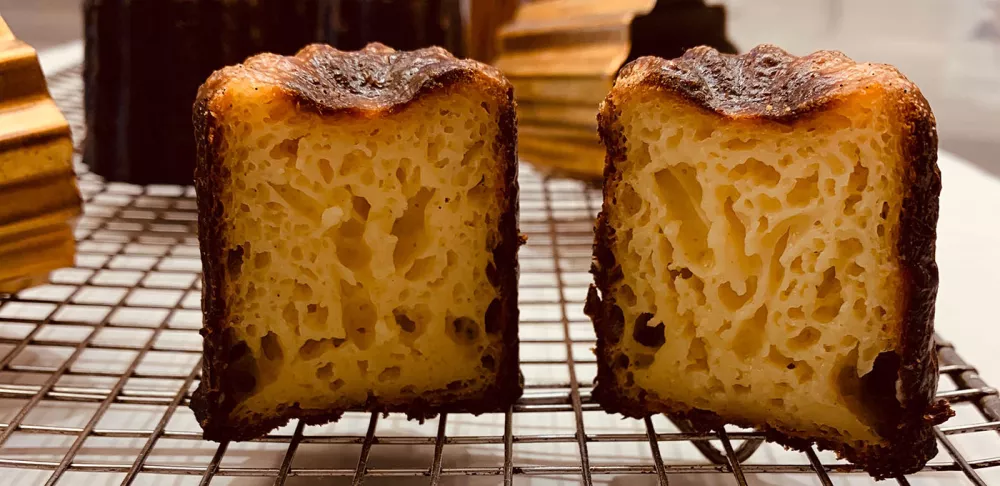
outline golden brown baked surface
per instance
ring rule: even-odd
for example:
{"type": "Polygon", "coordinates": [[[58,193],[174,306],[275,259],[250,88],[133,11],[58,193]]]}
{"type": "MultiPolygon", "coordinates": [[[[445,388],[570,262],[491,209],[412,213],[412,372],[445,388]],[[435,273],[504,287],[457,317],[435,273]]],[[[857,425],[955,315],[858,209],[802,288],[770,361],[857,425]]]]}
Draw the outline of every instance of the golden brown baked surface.
{"type": "Polygon", "coordinates": [[[328,46],[311,45],[292,58],[263,54],[215,73],[200,90],[194,113],[199,155],[196,177],[204,271],[204,378],[191,404],[209,440],[254,438],[294,417],[315,424],[337,419],[344,410],[399,411],[419,420],[443,411],[478,413],[506,409],[521,393],[517,361],[517,196],[514,111],[511,86],[493,69],[473,61],[457,60],[438,47],[402,53],[375,43],[358,52],[342,52],[328,46]]]}
{"type": "Polygon", "coordinates": [[[607,410],[635,417],[664,412],[687,416],[705,429],[732,423],[764,429],[775,441],[801,449],[813,443],[836,451],[880,478],[920,469],[937,451],[931,427],[951,414],[945,402],[934,400],[938,369],[932,341],[937,275],[934,248],[940,178],[936,165],[937,142],[933,115],[918,89],[891,66],[856,63],[838,52],[819,52],[798,58],[766,44],[737,57],[701,47],[677,59],[641,58],[623,69],[599,113],[600,132],[607,151],[603,208],[597,224],[594,271],[596,283],[586,304],[598,335],[598,376],[594,395],[607,410]]]}

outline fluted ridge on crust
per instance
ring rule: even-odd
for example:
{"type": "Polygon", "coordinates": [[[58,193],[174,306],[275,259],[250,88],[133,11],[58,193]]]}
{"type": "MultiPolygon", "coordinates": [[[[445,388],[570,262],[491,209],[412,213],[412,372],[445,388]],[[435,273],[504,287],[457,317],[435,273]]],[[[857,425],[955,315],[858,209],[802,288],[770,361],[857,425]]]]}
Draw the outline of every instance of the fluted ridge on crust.
{"type": "Polygon", "coordinates": [[[898,92],[902,101],[932,117],[929,106],[917,87],[892,66],[884,64],[855,62],[840,51],[818,51],[805,56],[795,56],[776,46],[763,44],[741,55],[723,54],[712,48],[703,46],[690,49],[681,57],[671,60],[644,56],[623,68],[616,83],[618,89],[641,85],[654,86],[674,91],[691,101],[724,116],[734,118],[764,118],[776,120],[787,120],[798,117],[830,102],[875,85],[887,90],[898,92]]]}
{"type": "Polygon", "coordinates": [[[279,85],[301,104],[323,114],[345,111],[361,114],[373,114],[396,110],[412,101],[425,89],[449,84],[459,79],[471,80],[504,96],[513,89],[511,85],[495,68],[473,60],[457,59],[444,49],[432,47],[411,51],[398,51],[379,43],[371,43],[359,51],[342,51],[325,44],[314,44],[304,47],[294,56],[284,56],[268,53],[261,54],[248,58],[243,64],[227,67],[215,72],[198,91],[198,103],[207,102],[231,80],[241,79],[266,85],[279,85]]]}

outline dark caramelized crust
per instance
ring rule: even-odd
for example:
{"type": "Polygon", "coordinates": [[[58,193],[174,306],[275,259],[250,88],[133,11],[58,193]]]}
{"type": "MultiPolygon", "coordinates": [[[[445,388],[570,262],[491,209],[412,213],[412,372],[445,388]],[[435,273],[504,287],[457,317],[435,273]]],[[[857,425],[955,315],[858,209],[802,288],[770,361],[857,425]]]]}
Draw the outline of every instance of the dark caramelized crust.
{"type": "Polygon", "coordinates": [[[900,108],[908,111],[910,120],[928,119],[931,132],[921,136],[933,138],[936,150],[936,134],[933,115],[929,106],[917,87],[892,66],[883,64],[857,63],[839,51],[820,51],[801,57],[794,56],[775,46],[764,44],[741,55],[723,54],[714,49],[702,46],[688,50],[682,57],[670,60],[654,57],[642,57],[622,68],[614,89],[623,93],[638,86],[649,86],[679,94],[694,104],[728,118],[755,119],[792,123],[814,111],[872,86],[878,86],[896,96],[900,108]]]}
{"type": "Polygon", "coordinates": [[[483,413],[506,410],[521,395],[523,382],[518,366],[517,249],[520,244],[517,219],[518,203],[515,114],[512,87],[495,69],[474,61],[457,59],[438,47],[400,53],[380,44],[370,44],[362,50],[348,53],[325,45],[309,45],[292,58],[265,53],[249,58],[244,64],[228,67],[214,73],[199,90],[193,116],[198,155],[195,178],[199,209],[199,235],[203,265],[204,358],[202,380],[190,403],[209,440],[245,440],[257,437],[296,418],[313,425],[338,419],[346,409],[304,410],[295,402],[271,415],[252,414],[238,419],[229,418],[236,405],[252,391],[255,379],[251,372],[253,358],[246,343],[235,339],[230,327],[224,283],[227,243],[222,229],[223,209],[219,190],[231,181],[228,172],[218,161],[222,158],[220,112],[228,107],[220,102],[230,81],[241,79],[278,90],[274,102],[284,102],[324,116],[337,115],[374,120],[400,111],[420,98],[461,84],[473,87],[495,100],[501,111],[495,114],[499,129],[499,158],[503,181],[503,212],[499,220],[499,239],[492,253],[495,264],[486,270],[490,282],[498,291],[499,306],[491,305],[485,316],[487,332],[502,332],[504,352],[496,364],[495,383],[474,395],[451,389],[403,400],[384,399],[369,394],[368,400],[356,408],[373,412],[402,412],[412,419],[424,420],[443,412],[483,413]]]}
{"type": "Polygon", "coordinates": [[[743,55],[726,55],[705,47],[693,48],[675,61],[645,56],[623,68],[613,90],[602,105],[598,118],[601,138],[607,150],[604,205],[596,225],[593,272],[596,284],[588,295],[586,312],[593,319],[598,338],[598,372],[594,396],[606,410],[636,417],[665,412],[688,418],[704,429],[718,428],[728,421],[742,426],[762,428],[774,441],[803,451],[815,442],[819,447],[835,451],[879,479],[917,471],[937,452],[932,428],[954,414],[944,400],[934,399],[939,371],[933,344],[933,317],[939,275],[934,258],[941,178],[937,165],[937,139],[934,116],[919,89],[889,65],[856,63],[840,52],[822,51],[803,57],[793,56],[775,46],[762,45],[743,55]],[[880,89],[892,105],[893,117],[904,136],[902,152],[908,166],[903,179],[904,193],[897,246],[902,270],[904,313],[898,352],[900,363],[894,400],[882,400],[876,405],[887,407],[883,414],[898,420],[879,427],[886,445],[846,444],[788,435],[763,424],[740,422],[738,418],[721,417],[709,411],[685,408],[655,400],[641,393],[636,397],[625,394],[612,367],[616,359],[627,358],[614,350],[623,333],[623,315],[609,290],[623,275],[612,250],[616,235],[607,218],[611,200],[608,181],[621,180],[617,165],[626,159],[626,141],[618,119],[620,112],[615,103],[641,87],[667,93],[723,119],[795,124],[864,90],[880,89]]]}
{"type": "Polygon", "coordinates": [[[457,82],[472,82],[482,89],[491,90],[500,99],[512,94],[512,86],[495,68],[475,61],[455,58],[445,50],[437,47],[426,48],[413,51],[397,51],[378,43],[373,43],[358,51],[341,51],[325,44],[313,44],[302,49],[294,57],[266,53],[253,56],[240,65],[227,67],[214,73],[199,90],[196,107],[207,104],[232,78],[243,78],[263,84],[280,86],[285,95],[303,107],[324,115],[346,112],[356,116],[373,117],[398,111],[425,93],[442,88],[457,82]]]}

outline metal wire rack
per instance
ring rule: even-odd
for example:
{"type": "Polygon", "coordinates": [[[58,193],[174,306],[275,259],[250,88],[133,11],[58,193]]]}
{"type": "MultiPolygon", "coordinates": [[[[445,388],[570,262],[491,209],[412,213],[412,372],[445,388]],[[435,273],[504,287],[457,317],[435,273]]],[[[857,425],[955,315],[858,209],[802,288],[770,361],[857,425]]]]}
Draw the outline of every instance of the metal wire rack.
{"type": "MultiPolygon", "coordinates": [[[[761,442],[759,433],[736,429],[702,435],[657,416],[640,422],[607,415],[591,400],[589,391],[595,371],[593,327],[581,312],[589,278],[593,219],[601,194],[577,182],[545,178],[525,166],[521,174],[521,229],[530,239],[521,252],[521,340],[526,393],[507,413],[482,415],[446,414],[420,425],[400,417],[348,412],[338,423],[306,427],[296,421],[254,442],[216,444],[203,441],[187,402],[200,374],[200,273],[194,193],[190,187],[107,184],[81,167],[80,184],[87,205],[77,230],[79,248],[76,266],[53,273],[51,284],[0,299],[0,482],[11,484],[362,484],[742,484],[870,484],[870,478],[826,452],[794,452],[761,442]]],[[[1000,484],[1000,398],[946,342],[938,341],[942,377],[939,395],[951,401],[959,415],[935,431],[942,451],[921,474],[895,480],[900,484],[1000,484]]],[[[50,88],[79,136],[84,134],[79,66],[51,76],[50,88]]]]}

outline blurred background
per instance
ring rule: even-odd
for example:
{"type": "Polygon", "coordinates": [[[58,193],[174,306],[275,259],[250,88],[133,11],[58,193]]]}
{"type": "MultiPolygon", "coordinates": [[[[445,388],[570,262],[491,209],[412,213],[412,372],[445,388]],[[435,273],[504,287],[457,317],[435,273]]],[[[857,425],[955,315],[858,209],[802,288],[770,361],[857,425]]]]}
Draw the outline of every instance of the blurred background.
{"type": "MultiPolygon", "coordinates": [[[[710,0],[706,3],[726,6],[728,36],[740,51],[764,42],[774,43],[798,55],[821,49],[839,49],[857,60],[893,63],[919,86],[931,103],[938,120],[942,148],[970,160],[989,172],[1000,175],[1000,124],[1000,0],[729,0],[710,0]]],[[[0,0],[0,11],[17,36],[41,50],[84,37],[80,0],[0,0]]]]}
{"type": "MultiPolygon", "coordinates": [[[[858,60],[892,63],[919,85],[930,102],[938,119],[942,148],[970,160],[985,170],[1000,176],[1000,99],[1000,0],[710,0],[706,3],[726,6],[728,37],[741,52],[759,43],[771,42],[799,55],[820,49],[839,49],[858,60]]],[[[17,35],[40,50],[82,38],[84,25],[80,0],[0,0],[0,12],[17,35]]]]}

